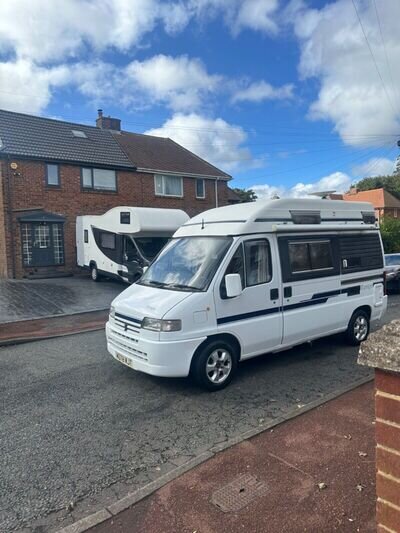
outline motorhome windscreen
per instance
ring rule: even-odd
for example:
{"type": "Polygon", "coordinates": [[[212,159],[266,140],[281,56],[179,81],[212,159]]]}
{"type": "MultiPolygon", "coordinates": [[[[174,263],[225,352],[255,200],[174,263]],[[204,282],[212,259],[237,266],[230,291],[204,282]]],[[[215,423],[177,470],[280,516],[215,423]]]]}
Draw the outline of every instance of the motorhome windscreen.
{"type": "Polygon", "coordinates": [[[165,237],[143,237],[141,238],[135,238],[135,242],[140,252],[144,257],[146,259],[150,261],[154,258],[167,243],[169,238],[165,237]]]}
{"type": "Polygon", "coordinates": [[[174,239],[164,248],[159,256],[142,277],[139,284],[175,290],[202,291],[207,289],[214,275],[231,244],[233,239],[229,237],[183,237],[185,238],[174,239]]]}

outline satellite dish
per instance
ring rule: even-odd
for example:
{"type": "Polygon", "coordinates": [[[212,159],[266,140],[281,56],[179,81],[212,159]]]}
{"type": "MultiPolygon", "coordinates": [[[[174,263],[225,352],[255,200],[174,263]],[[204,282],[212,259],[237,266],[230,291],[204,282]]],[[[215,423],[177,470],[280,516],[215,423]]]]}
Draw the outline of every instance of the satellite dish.
{"type": "Polygon", "coordinates": [[[333,190],[329,190],[331,191],[324,191],[309,193],[308,196],[313,196],[318,197],[322,199],[328,199],[330,194],[333,194],[337,191],[333,190]]]}

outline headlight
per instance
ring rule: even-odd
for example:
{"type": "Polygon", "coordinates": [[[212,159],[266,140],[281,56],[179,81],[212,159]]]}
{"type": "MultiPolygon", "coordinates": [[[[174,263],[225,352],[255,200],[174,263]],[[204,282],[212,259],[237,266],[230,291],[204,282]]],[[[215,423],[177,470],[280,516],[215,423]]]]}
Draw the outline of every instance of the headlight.
{"type": "Polygon", "coordinates": [[[160,332],[164,332],[179,331],[182,327],[181,320],[165,320],[157,319],[146,317],[142,321],[141,328],[160,332]]]}
{"type": "Polygon", "coordinates": [[[109,314],[111,318],[115,318],[115,308],[116,307],[112,306],[111,305],[109,314]]]}

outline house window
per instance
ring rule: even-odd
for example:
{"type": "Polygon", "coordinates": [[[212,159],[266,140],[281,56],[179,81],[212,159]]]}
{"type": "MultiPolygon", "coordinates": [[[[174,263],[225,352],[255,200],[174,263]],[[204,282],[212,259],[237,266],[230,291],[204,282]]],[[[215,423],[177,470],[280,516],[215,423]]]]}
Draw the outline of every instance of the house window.
{"type": "Polygon", "coordinates": [[[46,180],[47,186],[55,187],[59,187],[60,186],[59,173],[59,166],[55,164],[47,164],[46,167],[46,180]]]}
{"type": "Polygon", "coordinates": [[[196,179],[196,198],[200,199],[204,199],[205,197],[205,180],[203,179],[196,179]]]}
{"type": "Polygon", "coordinates": [[[82,168],[81,171],[82,181],[82,185],[83,189],[87,189],[109,191],[116,191],[116,174],[115,170],[102,169],[92,168],[82,168]]]}
{"type": "Polygon", "coordinates": [[[60,223],[33,223],[21,223],[21,229],[22,251],[23,265],[28,267],[45,266],[56,266],[64,264],[64,240],[63,225],[60,223]]]}
{"type": "Polygon", "coordinates": [[[398,218],[398,210],[396,207],[394,210],[393,216],[394,214],[394,218],[398,218]]]}
{"type": "Polygon", "coordinates": [[[181,177],[175,176],[155,175],[155,191],[156,195],[162,196],[166,196],[183,197],[183,185],[181,177]]]}

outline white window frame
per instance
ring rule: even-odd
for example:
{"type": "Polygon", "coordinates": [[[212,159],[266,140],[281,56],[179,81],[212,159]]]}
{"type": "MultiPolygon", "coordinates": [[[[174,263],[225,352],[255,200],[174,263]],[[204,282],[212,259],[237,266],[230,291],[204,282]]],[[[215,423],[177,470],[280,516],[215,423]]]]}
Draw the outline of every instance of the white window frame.
{"type": "Polygon", "coordinates": [[[203,178],[196,178],[196,184],[195,182],[196,192],[196,199],[205,199],[206,195],[206,188],[205,179],[203,178]],[[203,195],[198,195],[197,188],[198,182],[200,182],[200,180],[203,184],[203,195]]]}
{"type": "Polygon", "coordinates": [[[183,180],[182,176],[171,175],[155,174],[154,177],[154,185],[155,195],[157,196],[164,197],[168,197],[183,198],[184,194],[183,193],[183,180]],[[165,179],[167,178],[178,178],[180,179],[181,189],[181,193],[180,195],[170,194],[166,194],[165,191],[165,179]],[[161,178],[162,180],[162,191],[161,193],[157,191],[157,178],[161,178]]]}

